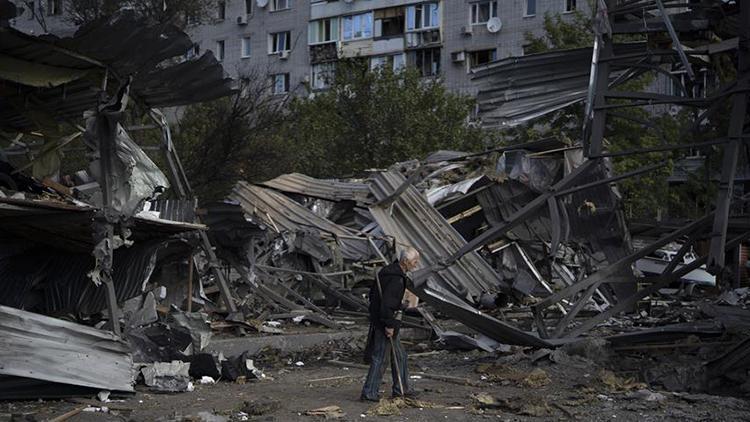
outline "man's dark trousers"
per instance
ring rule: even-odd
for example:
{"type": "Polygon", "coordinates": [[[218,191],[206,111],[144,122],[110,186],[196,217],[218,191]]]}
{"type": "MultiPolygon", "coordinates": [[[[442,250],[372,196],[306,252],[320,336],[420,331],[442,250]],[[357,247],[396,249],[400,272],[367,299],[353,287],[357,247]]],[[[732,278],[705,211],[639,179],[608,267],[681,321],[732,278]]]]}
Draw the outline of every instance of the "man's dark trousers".
{"type": "MultiPolygon", "coordinates": [[[[367,377],[362,392],[362,397],[371,400],[377,400],[379,395],[379,389],[382,379],[386,354],[390,349],[390,341],[386,336],[383,327],[373,327],[371,362],[367,377]]],[[[407,356],[406,352],[400,342],[400,336],[397,329],[393,339],[393,343],[395,352],[398,362],[393,362],[393,357],[391,354],[391,359],[392,379],[393,383],[392,392],[393,396],[401,396],[402,394],[399,384],[398,375],[399,370],[404,389],[409,393],[408,381],[407,356]]]]}

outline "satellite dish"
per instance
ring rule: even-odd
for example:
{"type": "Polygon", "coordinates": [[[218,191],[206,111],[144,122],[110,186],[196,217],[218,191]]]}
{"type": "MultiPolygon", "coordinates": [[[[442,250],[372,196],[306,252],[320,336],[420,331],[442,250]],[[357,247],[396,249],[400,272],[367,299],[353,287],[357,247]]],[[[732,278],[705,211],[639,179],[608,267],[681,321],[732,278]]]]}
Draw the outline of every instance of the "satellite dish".
{"type": "Polygon", "coordinates": [[[257,4],[260,8],[263,8],[267,6],[268,4],[268,0],[256,0],[257,4]]]}
{"type": "Polygon", "coordinates": [[[497,17],[492,17],[494,18],[489,19],[487,23],[487,28],[490,33],[495,33],[499,32],[502,28],[502,23],[501,19],[497,17]]]}

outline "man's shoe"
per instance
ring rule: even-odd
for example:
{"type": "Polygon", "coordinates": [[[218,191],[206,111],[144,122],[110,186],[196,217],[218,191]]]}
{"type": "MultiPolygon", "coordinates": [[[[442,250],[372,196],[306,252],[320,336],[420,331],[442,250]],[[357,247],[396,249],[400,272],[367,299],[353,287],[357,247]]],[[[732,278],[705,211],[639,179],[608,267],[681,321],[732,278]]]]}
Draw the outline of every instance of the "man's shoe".
{"type": "Polygon", "coordinates": [[[365,402],[379,402],[379,399],[377,398],[370,398],[363,395],[361,395],[359,400],[365,402]]]}
{"type": "MultiPolygon", "coordinates": [[[[414,390],[406,392],[403,396],[405,398],[416,399],[419,397],[419,393],[416,391],[414,390]]],[[[392,394],[392,398],[397,398],[402,396],[394,394],[393,396],[392,394]]]]}

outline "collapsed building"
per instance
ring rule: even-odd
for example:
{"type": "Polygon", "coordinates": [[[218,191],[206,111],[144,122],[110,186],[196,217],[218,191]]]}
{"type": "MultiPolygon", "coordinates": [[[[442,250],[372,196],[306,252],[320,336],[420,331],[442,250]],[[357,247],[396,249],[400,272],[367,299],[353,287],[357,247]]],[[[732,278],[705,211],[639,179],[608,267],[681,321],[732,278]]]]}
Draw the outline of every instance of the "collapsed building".
{"type": "MultiPolygon", "coordinates": [[[[0,183],[0,229],[3,239],[0,336],[3,384],[19,398],[40,385],[68,384],[93,390],[133,391],[133,361],[153,364],[141,371],[148,385],[184,392],[187,377],[218,373],[233,379],[252,370],[243,356],[231,360],[201,352],[213,331],[280,333],[263,322],[282,319],[306,320],[331,329],[343,328],[337,315],[366,315],[366,292],[377,270],[408,245],[422,254],[421,267],[412,274],[406,326],[430,332],[446,344],[492,351],[505,344],[548,349],[593,337],[628,346],[661,344],[690,336],[731,338],[732,346],[715,354],[689,388],[708,390],[717,380],[747,384],[748,324],[746,273],[740,252],[750,236],[745,195],[733,193],[739,159],[746,150],[750,66],[750,6],[720,2],[680,5],[682,12],[669,15],[663,11],[677,2],[659,1],[598,1],[595,47],[502,60],[477,70],[474,77],[485,84],[479,95],[480,113],[489,125],[519,124],[577,102],[587,104],[581,143],[545,139],[474,153],[443,151],[369,172],[358,179],[319,179],[292,173],[261,183],[238,182],[227,199],[196,208],[160,108],[189,104],[232,94],[231,85],[210,53],[190,62],[176,60],[191,44],[176,28],[145,26],[126,13],[80,30],[73,38],[50,41],[1,27],[0,54],[15,58],[0,73],[3,85],[0,119],[4,133],[42,134],[42,152],[25,168],[4,159],[0,183]],[[680,224],[656,224],[644,230],[656,239],[636,246],[614,183],[663,167],[661,162],[623,174],[613,174],[609,160],[614,157],[699,147],[723,147],[724,160],[715,210],[698,219],[680,224]],[[730,97],[732,106],[730,132],[723,139],[611,153],[604,141],[616,108],[670,103],[700,109],[698,124],[730,97]],[[646,72],[660,73],[666,65],[684,68],[689,75],[694,62],[727,53],[737,62],[737,78],[703,99],[621,91],[622,83],[646,72]],[[121,122],[129,100],[145,110],[162,135],[161,151],[169,169],[166,176],[130,137],[121,122]],[[88,170],[76,173],[71,187],[61,184],[59,150],[81,136],[90,158],[88,170]],[[686,289],[669,288],[692,283],[689,275],[700,269],[714,277],[695,303],[675,317],[686,289]],[[189,268],[188,287],[177,281],[164,293],[150,281],[159,270],[162,286],[174,262],[189,268]],[[646,42],[614,43],[615,35],[638,32],[667,34],[669,42],[654,46],[646,42]],[[652,275],[641,274],[635,264],[660,252],[663,265],[652,275]],[[35,362],[47,359],[60,363],[40,372],[35,362]],[[91,350],[96,368],[80,358],[82,349],[91,350]],[[154,198],[170,186],[178,200],[154,198]],[[59,136],[59,124],[78,129],[73,135],[59,136]],[[98,328],[62,320],[66,314],[98,328]],[[446,329],[446,320],[459,321],[464,327],[446,329]],[[706,251],[684,260],[701,243],[706,251]],[[663,248],[677,241],[678,247],[668,255],[663,248]],[[640,304],[658,302],[649,314],[640,304]],[[690,35],[690,49],[678,38],[690,35]],[[695,35],[710,32],[718,40],[695,35]],[[195,302],[205,314],[192,312],[195,302]]],[[[8,151],[26,151],[18,137],[8,151]]]]}

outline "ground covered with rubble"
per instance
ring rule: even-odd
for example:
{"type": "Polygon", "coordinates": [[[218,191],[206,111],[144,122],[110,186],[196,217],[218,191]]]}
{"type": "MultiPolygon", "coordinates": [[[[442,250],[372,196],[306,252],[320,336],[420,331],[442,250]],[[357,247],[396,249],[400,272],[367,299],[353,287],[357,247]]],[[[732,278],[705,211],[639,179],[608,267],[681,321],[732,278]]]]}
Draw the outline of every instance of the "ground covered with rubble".
{"type": "MultiPolygon", "coordinates": [[[[139,386],[135,395],[103,402],[93,397],[56,401],[52,400],[4,403],[0,411],[1,420],[48,420],[78,409],[84,410],[70,420],[77,421],[131,420],[142,421],[187,421],[294,420],[311,421],[328,417],[344,420],[503,420],[674,420],[689,421],[712,420],[747,420],[750,416],[750,403],[747,399],[694,393],[664,391],[636,381],[637,373],[617,369],[617,362],[623,355],[609,355],[613,351],[593,345],[586,348],[542,352],[514,347],[501,353],[446,351],[448,350],[413,351],[410,360],[411,382],[420,392],[418,399],[407,402],[385,399],[379,404],[357,401],[366,370],[347,362],[357,360],[361,356],[337,356],[339,364],[330,363],[331,353],[302,353],[294,356],[266,353],[267,362],[261,366],[266,376],[263,380],[196,385],[193,392],[174,394],[160,394],[139,386]],[[455,377],[448,382],[414,374],[418,372],[455,377]],[[322,408],[317,416],[309,413],[322,408]]],[[[391,386],[384,384],[383,388],[387,393],[391,386]]]]}

